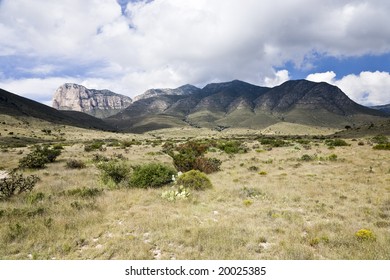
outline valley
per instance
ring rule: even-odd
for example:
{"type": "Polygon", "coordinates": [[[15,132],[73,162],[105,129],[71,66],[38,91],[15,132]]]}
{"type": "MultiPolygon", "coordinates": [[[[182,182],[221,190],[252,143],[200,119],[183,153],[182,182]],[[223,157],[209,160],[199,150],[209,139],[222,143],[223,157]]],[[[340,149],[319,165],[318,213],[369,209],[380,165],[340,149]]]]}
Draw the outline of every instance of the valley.
{"type": "Polygon", "coordinates": [[[390,256],[390,199],[389,120],[383,114],[356,104],[340,95],[333,107],[321,101],[317,103],[308,95],[299,98],[292,110],[281,98],[260,102],[261,106],[273,109],[273,113],[248,106],[248,85],[240,83],[234,91],[220,90],[220,85],[209,86],[218,92],[200,97],[180,95],[154,95],[136,101],[122,112],[107,119],[101,119],[79,112],[59,111],[5,92],[1,99],[0,146],[0,259],[146,259],[150,260],[221,259],[316,259],[364,259],[387,260],[390,256]],[[188,114],[189,105],[203,109],[188,114]]]}

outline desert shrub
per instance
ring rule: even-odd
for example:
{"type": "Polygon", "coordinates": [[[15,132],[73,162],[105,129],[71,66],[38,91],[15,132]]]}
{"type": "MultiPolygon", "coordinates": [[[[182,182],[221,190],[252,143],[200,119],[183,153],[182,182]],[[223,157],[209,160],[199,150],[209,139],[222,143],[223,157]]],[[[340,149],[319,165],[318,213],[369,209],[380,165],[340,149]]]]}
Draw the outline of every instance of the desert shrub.
{"type": "Polygon", "coordinates": [[[290,146],[290,143],[281,139],[271,138],[262,138],[259,140],[262,145],[265,145],[271,147],[283,147],[290,146]]]}
{"type": "Polygon", "coordinates": [[[355,233],[355,237],[360,241],[375,241],[376,239],[375,235],[374,234],[371,230],[367,229],[360,229],[355,233]]]}
{"type": "Polygon", "coordinates": [[[145,188],[150,187],[155,188],[160,187],[172,181],[172,176],[176,174],[176,170],[168,166],[162,164],[156,163],[152,163],[148,164],[135,166],[129,180],[129,185],[132,187],[145,188]]]}
{"type": "Polygon", "coordinates": [[[87,144],[84,145],[84,150],[85,152],[89,152],[99,150],[103,150],[103,148],[104,142],[100,141],[94,141],[94,142],[87,144]]]}
{"type": "Polygon", "coordinates": [[[243,205],[247,207],[251,206],[253,204],[253,200],[248,199],[244,199],[246,200],[243,200],[243,205]]]}
{"type": "Polygon", "coordinates": [[[103,182],[103,183],[107,184],[111,182],[112,182],[116,185],[129,178],[130,171],[130,167],[128,166],[126,162],[120,161],[116,161],[110,160],[112,161],[105,162],[101,162],[96,166],[100,169],[101,173],[101,178],[103,182]]]}
{"type": "Polygon", "coordinates": [[[390,143],[386,143],[384,144],[379,144],[374,146],[373,149],[378,150],[390,150],[390,143]]]}
{"type": "Polygon", "coordinates": [[[32,152],[27,155],[20,160],[19,163],[19,167],[22,168],[30,168],[37,169],[44,168],[47,163],[50,163],[55,161],[57,157],[61,154],[61,150],[57,149],[49,148],[50,147],[46,145],[44,146],[35,146],[32,152]]]}
{"type": "Polygon", "coordinates": [[[206,152],[209,147],[207,144],[193,141],[189,141],[189,142],[179,145],[176,149],[180,154],[194,155],[192,156],[196,157],[203,155],[206,152]]]}
{"type": "Polygon", "coordinates": [[[246,153],[249,150],[243,145],[239,141],[235,141],[231,140],[233,141],[219,141],[217,145],[217,148],[223,151],[228,154],[246,153]]]}
{"type": "Polygon", "coordinates": [[[31,193],[26,197],[26,201],[30,204],[34,204],[38,202],[43,200],[45,196],[45,194],[41,192],[36,192],[38,193],[31,193]]]}
{"type": "Polygon", "coordinates": [[[92,161],[96,163],[103,162],[107,162],[111,160],[107,157],[103,155],[97,154],[93,154],[92,161]]]}
{"type": "Polygon", "coordinates": [[[63,150],[64,148],[62,144],[58,143],[56,144],[55,144],[51,147],[53,147],[53,149],[59,150],[63,150]]]}
{"type": "Polygon", "coordinates": [[[378,135],[372,138],[372,142],[378,144],[385,144],[389,143],[388,137],[384,135],[378,135]]]}
{"type": "Polygon", "coordinates": [[[243,198],[256,198],[265,197],[265,194],[260,190],[256,188],[252,188],[244,187],[239,191],[240,196],[243,198]]]}
{"type": "Polygon", "coordinates": [[[45,167],[48,162],[47,158],[44,156],[40,154],[35,153],[31,153],[19,160],[19,167],[21,168],[25,168],[40,169],[45,167]]]}
{"type": "Polygon", "coordinates": [[[337,161],[338,157],[336,154],[331,154],[328,158],[328,160],[333,161],[337,161]]]}
{"type": "Polygon", "coordinates": [[[247,169],[250,171],[252,171],[256,172],[260,169],[256,166],[251,166],[247,169]]]}
{"type": "Polygon", "coordinates": [[[212,188],[212,184],[208,177],[207,178],[206,174],[197,170],[192,170],[185,173],[178,177],[177,182],[178,185],[183,185],[184,187],[185,188],[197,190],[203,190],[207,189],[212,188]]]}
{"type": "Polygon", "coordinates": [[[311,156],[307,154],[305,154],[299,159],[302,161],[312,161],[314,158],[311,156]]]}
{"type": "Polygon", "coordinates": [[[188,199],[190,195],[190,193],[185,187],[181,185],[177,188],[179,189],[173,189],[165,191],[162,193],[161,197],[166,200],[169,201],[184,200],[188,199]]]}
{"type": "Polygon", "coordinates": [[[22,174],[17,173],[13,172],[15,173],[10,173],[6,178],[0,179],[0,199],[7,199],[15,195],[20,194],[24,192],[30,192],[34,187],[39,180],[38,176],[32,175],[25,177],[24,178],[22,174]]]}
{"type": "Polygon", "coordinates": [[[268,174],[266,171],[261,171],[257,174],[264,176],[268,174]]]}
{"type": "Polygon", "coordinates": [[[68,159],[66,163],[66,167],[72,169],[81,169],[86,167],[86,165],[83,161],[75,159],[68,159]]]}
{"type": "Polygon", "coordinates": [[[325,144],[329,147],[335,147],[346,146],[350,146],[345,140],[339,139],[327,139],[326,141],[325,139],[325,144]]]}
{"type": "Polygon", "coordinates": [[[205,173],[208,174],[215,172],[220,171],[220,166],[222,162],[219,159],[213,158],[197,157],[195,160],[195,164],[193,169],[195,169],[205,173]]]}

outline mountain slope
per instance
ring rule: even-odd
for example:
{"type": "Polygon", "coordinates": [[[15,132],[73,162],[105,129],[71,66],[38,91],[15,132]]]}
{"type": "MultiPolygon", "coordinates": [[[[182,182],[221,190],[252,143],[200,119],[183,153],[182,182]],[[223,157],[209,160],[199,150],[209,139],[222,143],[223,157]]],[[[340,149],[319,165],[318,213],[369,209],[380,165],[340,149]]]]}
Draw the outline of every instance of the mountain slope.
{"type": "Polygon", "coordinates": [[[385,104],[387,105],[371,106],[370,108],[378,110],[383,112],[389,115],[390,115],[390,104],[385,104]]]}
{"type": "Polygon", "coordinates": [[[324,83],[316,83],[303,80],[289,81],[279,86],[272,88],[261,87],[235,80],[230,82],[209,84],[197,92],[192,94],[172,95],[159,94],[136,101],[127,108],[118,114],[106,119],[108,123],[115,124],[119,130],[140,132],[142,127],[166,128],[167,127],[187,125],[220,129],[228,127],[240,127],[256,129],[261,129],[280,122],[285,122],[336,128],[342,128],[347,125],[361,124],[383,119],[386,115],[382,112],[359,105],[350,99],[337,87],[324,83]]]}
{"type": "Polygon", "coordinates": [[[111,130],[112,128],[102,120],[101,120],[80,112],[63,112],[29,99],[17,95],[4,90],[0,88],[0,113],[6,115],[14,116],[28,119],[29,118],[35,118],[58,124],[63,124],[80,127],[107,130],[111,130]]]}
{"type": "Polygon", "coordinates": [[[133,101],[137,101],[143,99],[151,98],[152,97],[156,97],[164,95],[188,95],[195,94],[200,92],[200,89],[192,85],[188,84],[174,89],[165,88],[167,89],[150,89],[148,90],[144,93],[135,97],[133,101]]]}

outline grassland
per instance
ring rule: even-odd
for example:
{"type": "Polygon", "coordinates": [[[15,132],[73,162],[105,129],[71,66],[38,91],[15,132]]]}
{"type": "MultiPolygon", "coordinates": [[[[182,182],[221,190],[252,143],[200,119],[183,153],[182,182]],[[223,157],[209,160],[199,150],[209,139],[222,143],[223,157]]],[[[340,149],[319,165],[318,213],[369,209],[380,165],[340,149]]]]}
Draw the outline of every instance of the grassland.
{"type": "Polygon", "coordinates": [[[32,192],[20,194],[0,202],[0,259],[386,259],[390,259],[390,152],[385,150],[373,150],[372,138],[346,139],[348,146],[330,148],[322,137],[287,137],[282,140],[287,144],[279,147],[261,143],[261,133],[252,131],[231,131],[217,132],[204,129],[187,129],[163,130],[141,135],[119,134],[63,127],[50,127],[51,133],[44,132],[48,126],[13,126],[10,120],[0,127],[3,142],[0,154],[0,169],[9,171],[18,166],[19,160],[29,152],[31,144],[13,146],[14,137],[34,139],[38,142],[61,143],[65,146],[57,160],[41,170],[23,170],[24,175],[38,175],[40,180],[32,192]],[[168,141],[180,143],[199,138],[218,139],[222,137],[236,138],[247,147],[247,153],[229,154],[215,148],[209,149],[206,156],[222,160],[221,171],[207,175],[214,188],[202,191],[191,191],[187,199],[171,201],[162,198],[162,193],[171,190],[174,182],[157,189],[113,188],[104,184],[100,177],[100,172],[93,160],[96,154],[111,158],[120,158],[130,165],[158,162],[173,166],[171,157],[162,152],[162,145],[168,141]],[[101,151],[87,152],[83,148],[94,139],[100,139],[105,143],[101,151]],[[85,163],[86,167],[81,169],[66,168],[68,159],[76,159],[85,163]],[[357,232],[365,228],[370,234],[362,238],[357,232]],[[113,145],[122,141],[129,145],[113,145]]]}

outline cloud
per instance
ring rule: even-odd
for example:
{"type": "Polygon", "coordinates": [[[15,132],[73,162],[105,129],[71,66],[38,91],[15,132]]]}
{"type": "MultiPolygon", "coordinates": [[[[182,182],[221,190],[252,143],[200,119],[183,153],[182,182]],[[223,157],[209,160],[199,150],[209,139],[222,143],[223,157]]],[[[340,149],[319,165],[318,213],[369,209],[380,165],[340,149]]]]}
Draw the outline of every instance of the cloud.
{"type": "MultiPolygon", "coordinates": [[[[390,2],[385,0],[359,1],[344,0],[332,1],[292,0],[288,1],[226,0],[157,0],[153,1],[101,0],[68,1],[22,0],[2,0],[0,7],[0,57],[22,57],[35,62],[26,70],[24,66],[14,77],[5,76],[20,83],[25,75],[25,79],[32,79],[27,74],[34,74],[36,78],[47,79],[49,84],[57,79],[72,82],[80,81],[106,87],[131,96],[137,95],[152,87],[174,87],[189,83],[201,86],[211,82],[239,79],[256,84],[276,84],[289,77],[287,72],[275,72],[275,69],[285,69],[285,64],[291,62],[297,69],[309,69],[315,67],[315,55],[342,57],[366,55],[378,55],[390,52],[390,2]]],[[[45,99],[51,97],[52,92],[46,91],[45,99]]],[[[37,96],[41,98],[44,93],[43,88],[37,96]]],[[[26,80],[25,84],[31,84],[31,80],[26,80]]]]}
{"type": "Polygon", "coordinates": [[[273,87],[282,84],[282,83],[287,81],[290,79],[289,72],[286,70],[281,70],[274,73],[274,77],[270,78],[271,77],[266,77],[264,80],[264,81],[263,85],[267,87],[273,87]]]}
{"type": "Polygon", "coordinates": [[[365,71],[357,75],[352,74],[345,76],[340,79],[336,79],[336,74],[333,72],[319,73],[311,74],[306,78],[311,81],[320,82],[324,81],[337,86],[353,100],[358,103],[369,106],[374,105],[390,104],[390,73],[386,72],[378,72],[380,71],[372,72],[365,71]]]}

